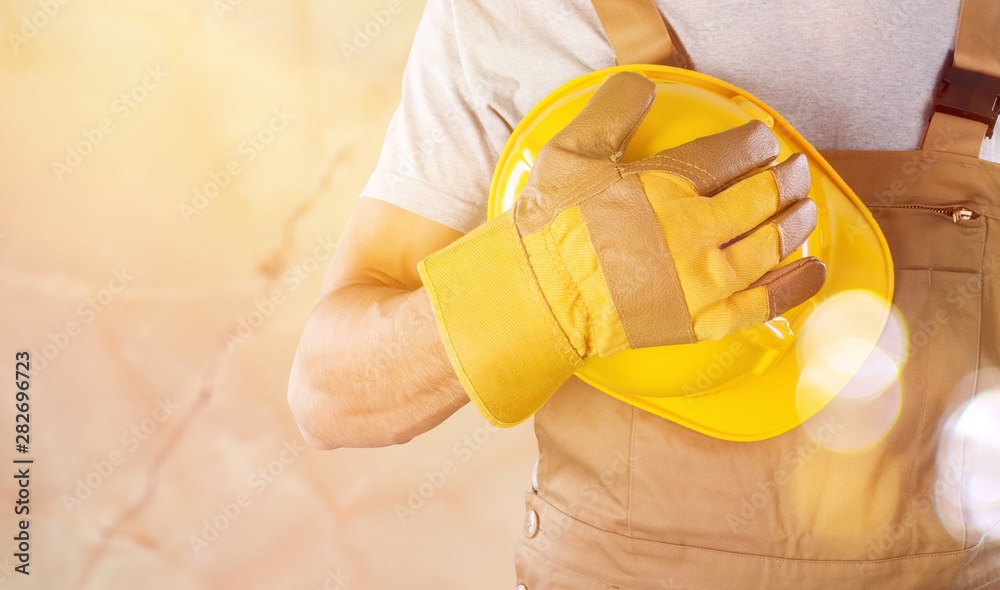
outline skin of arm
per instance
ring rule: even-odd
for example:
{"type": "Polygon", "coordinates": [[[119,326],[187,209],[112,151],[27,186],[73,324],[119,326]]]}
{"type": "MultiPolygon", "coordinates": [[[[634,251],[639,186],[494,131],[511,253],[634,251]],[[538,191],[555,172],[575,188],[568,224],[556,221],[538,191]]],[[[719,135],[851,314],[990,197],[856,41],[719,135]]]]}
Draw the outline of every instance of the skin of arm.
{"type": "Polygon", "coordinates": [[[350,216],[336,248],[318,302],[307,322],[293,362],[289,381],[288,402],[305,440],[314,448],[377,447],[403,443],[439,424],[469,401],[447,357],[435,320],[416,268],[418,261],[461,237],[463,233],[388,203],[363,197],[350,216]]]}

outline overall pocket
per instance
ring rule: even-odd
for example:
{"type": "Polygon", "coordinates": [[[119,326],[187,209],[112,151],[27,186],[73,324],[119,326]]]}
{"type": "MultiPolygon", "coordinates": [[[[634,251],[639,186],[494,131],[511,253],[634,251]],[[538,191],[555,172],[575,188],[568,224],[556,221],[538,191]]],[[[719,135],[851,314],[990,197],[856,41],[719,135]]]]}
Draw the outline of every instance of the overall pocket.
{"type": "Polygon", "coordinates": [[[960,448],[962,444],[948,429],[949,418],[961,411],[976,394],[980,355],[983,303],[983,267],[987,236],[986,217],[964,206],[927,206],[916,203],[870,207],[889,244],[895,268],[895,290],[893,302],[899,313],[894,319],[902,336],[900,350],[893,351],[900,361],[901,410],[895,428],[904,431],[907,448],[898,449],[909,456],[911,480],[901,485],[909,533],[894,542],[901,546],[908,543],[915,554],[965,549],[979,540],[968,538],[961,508],[961,497],[967,475],[963,457],[944,447],[960,448]]]}

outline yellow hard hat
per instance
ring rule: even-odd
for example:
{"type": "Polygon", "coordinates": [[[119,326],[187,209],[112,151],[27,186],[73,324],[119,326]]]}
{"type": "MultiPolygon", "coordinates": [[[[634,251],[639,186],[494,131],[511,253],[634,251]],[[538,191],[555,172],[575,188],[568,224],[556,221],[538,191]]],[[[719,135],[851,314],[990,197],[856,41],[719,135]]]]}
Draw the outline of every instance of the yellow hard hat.
{"type": "Polygon", "coordinates": [[[816,256],[827,265],[827,283],[813,299],[767,323],[715,341],[625,351],[610,357],[589,359],[576,373],[582,380],[623,401],[710,436],[735,441],[757,441],[782,434],[812,417],[853,381],[874,349],[890,314],[894,273],[887,243],[869,211],[817,150],[770,107],[742,90],[710,76],[683,69],[651,65],[627,65],[588,73],[563,85],[535,106],[514,130],[499,159],[491,187],[488,213],[491,218],[511,207],[526,182],[533,163],[541,148],[576,116],[608,77],[623,70],[640,73],[658,85],[654,105],[629,144],[624,161],[633,161],[704,136],[731,129],[755,119],[766,123],[777,136],[780,147],[778,162],[799,151],[808,156],[812,176],[811,197],[819,208],[817,229],[787,263],[804,256],[816,256]]]}

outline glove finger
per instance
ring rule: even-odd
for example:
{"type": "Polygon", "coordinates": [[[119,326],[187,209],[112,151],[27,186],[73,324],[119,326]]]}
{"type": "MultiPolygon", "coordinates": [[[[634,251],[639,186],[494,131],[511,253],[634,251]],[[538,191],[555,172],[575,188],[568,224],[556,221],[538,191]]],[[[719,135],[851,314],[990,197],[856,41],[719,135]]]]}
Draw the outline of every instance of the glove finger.
{"type": "Polygon", "coordinates": [[[769,222],[736,241],[725,246],[721,251],[738,278],[738,288],[744,288],[755,281],[802,245],[815,228],[816,222],[816,206],[812,200],[806,199],[795,203],[770,220],[769,222]]]}
{"type": "Polygon", "coordinates": [[[652,106],[656,89],[655,84],[640,74],[629,72],[623,72],[611,76],[597,91],[579,115],[552,139],[553,143],[566,150],[579,154],[605,157],[610,155],[616,160],[620,158],[633,134],[652,106]]]}
{"type": "Polygon", "coordinates": [[[753,229],[787,207],[806,198],[810,188],[810,178],[807,160],[803,154],[795,154],[783,162],[742,181],[726,189],[708,201],[712,216],[718,226],[720,238],[725,243],[753,229]]]}
{"type": "Polygon", "coordinates": [[[782,314],[806,301],[819,292],[826,278],[826,266],[816,258],[808,257],[770,271],[746,289],[735,293],[705,309],[694,321],[695,334],[699,340],[721,338],[731,333],[757,325],[782,314]]]}
{"type": "Polygon", "coordinates": [[[723,248],[722,253],[729,268],[731,268],[735,277],[735,281],[730,287],[734,290],[744,289],[759,279],[770,269],[774,268],[780,261],[779,255],[781,235],[776,225],[772,223],[759,228],[743,238],[723,248]]]}
{"type": "Polygon", "coordinates": [[[772,131],[762,122],[755,120],[736,128],[694,140],[676,147],[664,150],[653,156],[627,165],[624,174],[634,174],[656,172],[665,172],[682,177],[690,183],[694,194],[707,196],[740,177],[771,162],[779,154],[778,142],[772,131]]]}

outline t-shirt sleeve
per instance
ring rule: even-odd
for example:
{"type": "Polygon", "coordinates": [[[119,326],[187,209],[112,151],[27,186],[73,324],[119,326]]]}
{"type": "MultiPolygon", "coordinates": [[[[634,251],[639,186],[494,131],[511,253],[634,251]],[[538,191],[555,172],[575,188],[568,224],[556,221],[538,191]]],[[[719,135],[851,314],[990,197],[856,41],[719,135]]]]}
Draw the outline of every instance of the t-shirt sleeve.
{"type": "Polygon", "coordinates": [[[509,126],[485,105],[478,104],[469,73],[464,65],[460,44],[461,31],[455,17],[451,0],[429,0],[419,25],[403,75],[401,101],[391,120],[378,163],[363,192],[364,196],[384,201],[464,232],[468,232],[485,221],[489,187],[500,149],[509,134],[509,126]]]}

